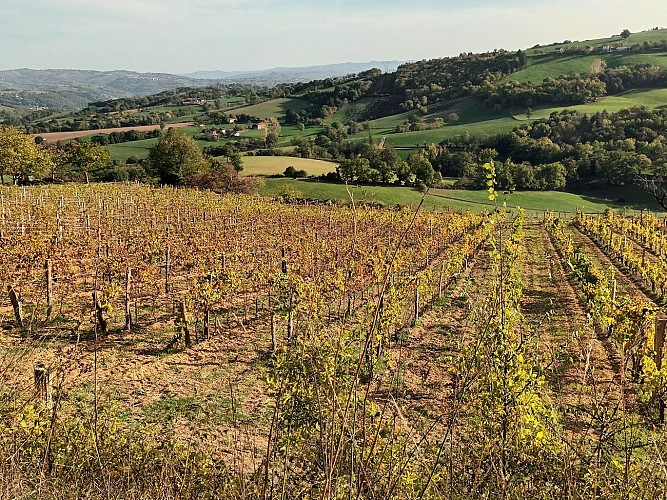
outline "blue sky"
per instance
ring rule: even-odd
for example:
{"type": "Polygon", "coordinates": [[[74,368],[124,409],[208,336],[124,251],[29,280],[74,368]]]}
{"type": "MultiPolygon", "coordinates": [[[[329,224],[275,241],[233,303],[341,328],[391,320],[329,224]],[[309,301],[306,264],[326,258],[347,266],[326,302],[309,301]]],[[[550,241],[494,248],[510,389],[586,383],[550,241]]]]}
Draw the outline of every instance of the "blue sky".
{"type": "Polygon", "coordinates": [[[566,39],[579,40],[609,36],[626,28],[635,31],[667,25],[667,7],[663,0],[467,0],[355,0],[2,0],[0,10],[3,22],[0,31],[0,69],[27,68],[121,69],[181,73],[203,70],[246,70],[374,60],[405,60],[424,59],[503,48],[511,50],[566,39]]]}

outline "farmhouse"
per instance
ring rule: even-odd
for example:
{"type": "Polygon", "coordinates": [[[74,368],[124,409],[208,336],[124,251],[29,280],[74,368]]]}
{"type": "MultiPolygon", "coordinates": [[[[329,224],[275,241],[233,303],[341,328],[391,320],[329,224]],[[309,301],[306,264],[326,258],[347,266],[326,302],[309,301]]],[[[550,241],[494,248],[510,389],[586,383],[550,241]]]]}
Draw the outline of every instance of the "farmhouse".
{"type": "Polygon", "coordinates": [[[207,103],[207,99],[195,98],[187,98],[182,101],[182,105],[202,105],[207,103]]]}
{"type": "Polygon", "coordinates": [[[266,122],[260,121],[262,122],[253,123],[252,128],[255,129],[260,130],[268,128],[266,122]]]}

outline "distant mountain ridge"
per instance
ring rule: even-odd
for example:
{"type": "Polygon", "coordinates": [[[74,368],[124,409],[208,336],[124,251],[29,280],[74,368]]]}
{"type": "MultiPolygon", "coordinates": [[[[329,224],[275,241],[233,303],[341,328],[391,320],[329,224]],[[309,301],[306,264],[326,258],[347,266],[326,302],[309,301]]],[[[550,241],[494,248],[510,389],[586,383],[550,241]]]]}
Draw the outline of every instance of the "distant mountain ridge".
{"type": "Polygon", "coordinates": [[[80,87],[90,85],[94,85],[109,91],[125,93],[133,93],[140,90],[157,91],[165,90],[165,86],[172,88],[180,86],[196,85],[193,79],[182,76],[162,73],[141,73],[123,70],[105,71],[61,69],[50,69],[38,70],[22,68],[18,69],[0,71],[0,90],[50,90],[56,87],[80,87]]]}
{"type": "Polygon", "coordinates": [[[282,83],[304,82],[347,75],[376,67],[384,71],[393,72],[402,61],[370,61],[359,63],[343,63],[293,68],[276,68],[254,71],[201,71],[184,75],[161,73],[142,73],[124,70],[102,71],[92,70],[50,69],[38,70],[25,68],[0,71],[0,106],[17,110],[23,114],[45,108],[67,111],[71,111],[83,108],[92,102],[145,95],[150,95],[180,87],[201,87],[218,83],[231,84],[236,83],[272,86],[282,83]]]}
{"type": "Polygon", "coordinates": [[[354,74],[374,68],[378,68],[385,72],[392,72],[407,61],[375,61],[355,63],[351,62],[299,67],[277,67],[263,70],[247,71],[199,71],[180,75],[185,77],[197,79],[205,79],[224,80],[228,82],[249,83],[256,83],[262,85],[274,85],[280,83],[291,83],[309,81],[344,76],[350,74],[354,74]]]}
{"type": "Polygon", "coordinates": [[[215,82],[162,73],[140,73],[122,70],[106,71],[62,69],[52,69],[38,70],[23,68],[19,69],[0,71],[0,105],[26,112],[47,108],[70,111],[83,108],[91,102],[118,98],[152,94],[180,87],[195,87],[209,85],[215,82]]]}

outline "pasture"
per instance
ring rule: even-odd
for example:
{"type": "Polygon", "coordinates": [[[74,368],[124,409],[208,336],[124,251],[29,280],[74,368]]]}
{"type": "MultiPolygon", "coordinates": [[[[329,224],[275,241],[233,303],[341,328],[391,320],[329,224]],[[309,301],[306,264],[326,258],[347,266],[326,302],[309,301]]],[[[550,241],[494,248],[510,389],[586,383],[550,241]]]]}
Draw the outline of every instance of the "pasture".
{"type": "MultiPolygon", "coordinates": [[[[579,210],[592,213],[602,212],[607,208],[632,211],[646,209],[662,211],[655,201],[645,192],[634,188],[623,188],[608,194],[604,192],[589,192],[585,194],[576,194],[564,192],[553,192],[521,191],[499,196],[499,204],[506,203],[509,208],[522,207],[530,214],[537,215],[549,210],[572,214],[579,210]]],[[[277,179],[267,179],[261,190],[262,195],[271,196],[289,195],[298,198],[332,200],[343,203],[350,203],[352,195],[356,202],[362,201],[374,203],[384,206],[417,206],[421,201],[423,195],[415,187],[349,185],[308,180],[277,179]]],[[[431,188],[425,198],[424,207],[429,210],[468,210],[476,212],[494,209],[495,203],[488,200],[487,191],[478,191],[431,188]]]]}
{"type": "Polygon", "coordinates": [[[515,120],[525,122],[531,122],[537,119],[548,118],[551,113],[562,111],[566,109],[581,113],[590,114],[605,111],[612,113],[616,112],[636,106],[642,106],[652,109],[667,107],[667,89],[633,89],[617,95],[604,97],[595,102],[579,105],[569,106],[537,107],[533,109],[530,118],[524,114],[524,110],[513,108],[512,113],[515,120]]]}

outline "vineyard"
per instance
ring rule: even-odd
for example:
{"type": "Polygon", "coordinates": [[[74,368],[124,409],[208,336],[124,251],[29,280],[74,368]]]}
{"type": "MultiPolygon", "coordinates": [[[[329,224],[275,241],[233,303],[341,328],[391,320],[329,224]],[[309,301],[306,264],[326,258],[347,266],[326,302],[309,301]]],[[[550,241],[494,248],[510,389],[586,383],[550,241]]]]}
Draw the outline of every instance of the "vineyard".
{"type": "Polygon", "coordinates": [[[667,495],[666,442],[663,430],[667,377],[663,351],[667,321],[662,309],[667,293],[667,224],[654,214],[579,213],[570,221],[550,212],[529,220],[522,212],[460,213],[327,204],[295,205],[253,196],[219,196],[211,192],[121,184],[0,188],[0,342],[0,497],[218,498],[660,498],[667,495]]]}

